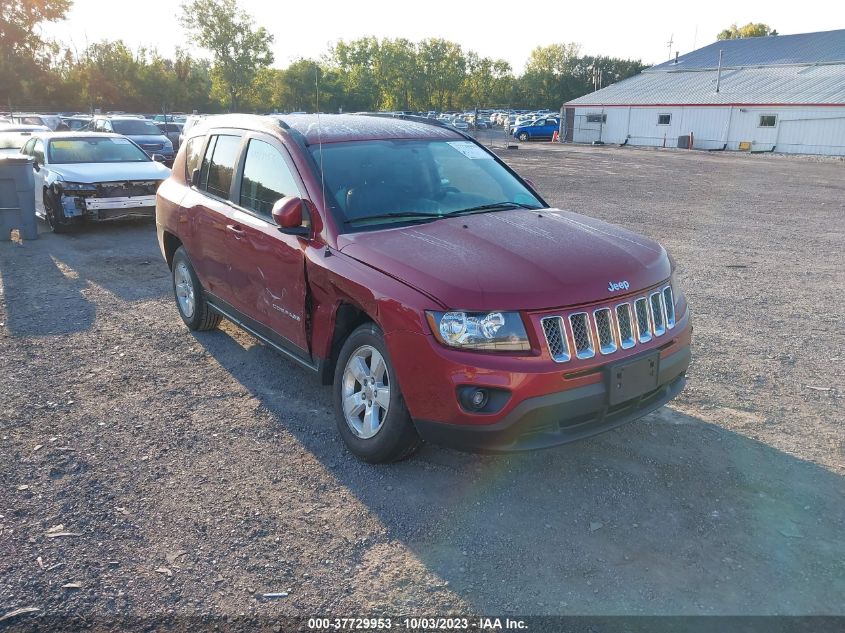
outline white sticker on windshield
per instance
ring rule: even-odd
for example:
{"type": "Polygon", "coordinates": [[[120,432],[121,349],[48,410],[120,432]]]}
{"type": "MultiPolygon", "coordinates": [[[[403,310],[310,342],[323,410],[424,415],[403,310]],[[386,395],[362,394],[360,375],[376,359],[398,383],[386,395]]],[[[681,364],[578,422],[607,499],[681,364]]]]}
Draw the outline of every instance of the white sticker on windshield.
{"type": "Polygon", "coordinates": [[[492,156],[485,151],[480,147],[469,141],[454,141],[447,143],[468,158],[473,159],[484,159],[493,160],[492,156]]]}
{"type": "Polygon", "coordinates": [[[128,139],[122,138],[111,138],[112,142],[116,144],[131,144],[131,143],[128,139]]]}

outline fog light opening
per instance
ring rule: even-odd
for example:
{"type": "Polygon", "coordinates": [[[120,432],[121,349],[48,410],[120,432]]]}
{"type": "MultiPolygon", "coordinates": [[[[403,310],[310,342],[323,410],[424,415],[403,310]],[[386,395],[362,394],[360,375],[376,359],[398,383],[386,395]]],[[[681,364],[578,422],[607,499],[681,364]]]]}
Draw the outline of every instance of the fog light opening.
{"type": "Polygon", "coordinates": [[[463,403],[466,409],[476,411],[484,409],[489,400],[489,394],[486,389],[478,388],[472,388],[470,389],[465,389],[462,394],[463,403]]]}

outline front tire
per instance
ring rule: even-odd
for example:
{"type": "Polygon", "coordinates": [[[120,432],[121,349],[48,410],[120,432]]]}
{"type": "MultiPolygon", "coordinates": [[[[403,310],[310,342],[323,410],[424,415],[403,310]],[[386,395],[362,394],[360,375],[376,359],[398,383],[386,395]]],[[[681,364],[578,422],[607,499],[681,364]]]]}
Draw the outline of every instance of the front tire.
{"type": "Polygon", "coordinates": [[[172,276],[174,295],[179,313],[183,321],[191,331],[204,331],[216,328],[222,318],[219,314],[211,310],[204,296],[203,290],[184,248],[180,246],[175,252],[172,261],[172,276]]]}
{"type": "Polygon", "coordinates": [[[47,222],[52,232],[59,234],[66,233],[71,229],[70,224],[58,220],[59,212],[56,202],[51,194],[45,192],[43,198],[44,210],[47,222]]]}
{"type": "Polygon", "coordinates": [[[528,141],[530,137],[529,136],[526,132],[523,132],[518,135],[518,139],[523,142],[527,142],[528,141]]]}
{"type": "Polygon", "coordinates": [[[342,347],[336,364],[333,389],[336,420],[340,435],[351,452],[364,461],[371,463],[391,462],[406,458],[418,449],[422,442],[415,429],[404,401],[381,331],[373,323],[367,323],[354,330],[342,347]]]}

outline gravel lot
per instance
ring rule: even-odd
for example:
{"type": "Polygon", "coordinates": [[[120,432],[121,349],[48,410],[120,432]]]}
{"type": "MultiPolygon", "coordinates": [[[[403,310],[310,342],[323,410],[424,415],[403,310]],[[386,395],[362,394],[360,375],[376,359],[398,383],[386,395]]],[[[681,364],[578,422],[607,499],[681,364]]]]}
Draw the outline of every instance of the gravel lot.
{"type": "Polygon", "coordinates": [[[845,614],[845,434],[843,430],[845,321],[841,287],[845,278],[845,162],[830,160],[607,148],[574,148],[543,143],[501,153],[554,204],[624,225],[662,241],[674,255],[695,317],[694,358],[688,388],[676,402],[643,420],[590,440],[548,451],[504,457],[472,455],[428,446],[410,461],[388,466],[366,466],[349,457],[335,433],[328,387],[224,321],[219,331],[191,335],[178,317],[151,223],[126,223],[0,247],[0,615],[25,606],[41,609],[17,622],[53,615],[259,614],[270,615],[442,614],[453,611],[506,614],[845,614]],[[266,592],[287,592],[287,597],[266,600],[266,592]]]}

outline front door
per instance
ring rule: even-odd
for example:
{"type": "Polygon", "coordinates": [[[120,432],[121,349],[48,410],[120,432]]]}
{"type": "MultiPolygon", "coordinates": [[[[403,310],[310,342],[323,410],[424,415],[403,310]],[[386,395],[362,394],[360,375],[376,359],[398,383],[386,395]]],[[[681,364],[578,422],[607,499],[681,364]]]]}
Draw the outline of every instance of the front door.
{"type": "Polygon", "coordinates": [[[306,291],[304,252],[306,240],[281,233],[272,218],[272,209],[275,202],[286,196],[301,196],[304,190],[287,151],[276,138],[260,134],[254,134],[249,137],[245,152],[240,162],[234,200],[238,207],[231,215],[232,226],[228,232],[226,249],[232,268],[229,279],[232,287],[233,305],[239,311],[279,337],[276,342],[308,354],[305,307],[306,291]]]}

